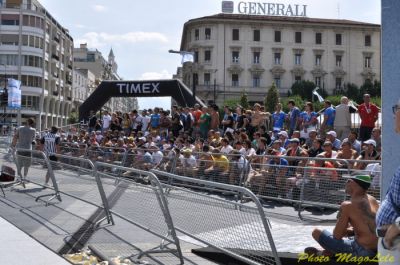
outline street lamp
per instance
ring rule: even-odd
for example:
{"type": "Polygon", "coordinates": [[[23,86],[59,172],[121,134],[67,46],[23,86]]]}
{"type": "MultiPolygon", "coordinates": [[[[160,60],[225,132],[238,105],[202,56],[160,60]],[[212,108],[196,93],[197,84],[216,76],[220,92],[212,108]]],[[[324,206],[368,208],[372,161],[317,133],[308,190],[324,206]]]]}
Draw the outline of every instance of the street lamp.
{"type": "MultiPolygon", "coordinates": [[[[192,86],[193,106],[196,102],[196,74],[193,72],[193,68],[192,71],[192,86]]],[[[193,52],[185,51],[178,51],[170,49],[168,52],[171,53],[179,54],[183,56],[188,55],[194,56],[194,54],[193,52]]],[[[185,62],[185,58],[183,58],[182,63],[182,64],[186,62],[192,62],[193,65],[193,58],[186,61],[185,62]]]]}

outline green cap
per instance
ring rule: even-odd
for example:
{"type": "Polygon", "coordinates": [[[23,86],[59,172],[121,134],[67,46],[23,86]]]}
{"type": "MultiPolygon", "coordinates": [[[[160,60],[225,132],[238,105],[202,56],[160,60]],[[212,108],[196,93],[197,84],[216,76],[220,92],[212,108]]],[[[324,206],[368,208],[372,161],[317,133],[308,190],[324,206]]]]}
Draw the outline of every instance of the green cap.
{"type": "Polygon", "coordinates": [[[355,173],[351,175],[344,175],[343,178],[351,179],[353,180],[363,188],[366,189],[368,189],[372,182],[371,176],[370,175],[362,174],[363,173],[359,174],[355,173]]]}

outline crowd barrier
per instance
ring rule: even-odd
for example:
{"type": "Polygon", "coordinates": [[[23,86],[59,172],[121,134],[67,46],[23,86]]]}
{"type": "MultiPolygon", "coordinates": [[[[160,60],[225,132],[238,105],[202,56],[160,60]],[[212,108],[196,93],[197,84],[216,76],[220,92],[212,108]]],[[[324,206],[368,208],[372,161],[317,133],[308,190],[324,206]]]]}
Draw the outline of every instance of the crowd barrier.
{"type": "MultiPolygon", "coordinates": [[[[179,240],[176,234],[174,224],[170,214],[169,205],[167,201],[161,184],[153,173],[146,171],[114,165],[102,162],[96,162],[94,175],[99,179],[99,185],[111,187],[115,190],[111,193],[105,194],[103,204],[110,206],[109,214],[117,216],[122,219],[141,228],[150,233],[162,239],[158,249],[151,249],[141,252],[138,258],[144,255],[155,253],[171,253],[176,255],[182,264],[184,263],[179,240]],[[124,173],[124,178],[118,178],[110,174],[111,169],[116,169],[124,173]],[[175,249],[171,248],[167,248],[165,242],[175,245],[175,249]],[[139,180],[146,179],[150,185],[141,184],[139,180]]],[[[111,190],[109,188],[105,188],[106,192],[111,190]]]]}
{"type": "Polygon", "coordinates": [[[181,176],[157,170],[151,170],[158,177],[173,179],[176,182],[185,183],[189,186],[197,186],[199,190],[208,187],[232,193],[242,194],[250,199],[252,203],[246,205],[193,191],[184,187],[163,183],[163,187],[168,190],[167,199],[176,230],[210,247],[216,248],[224,253],[248,264],[280,264],[280,262],[270,229],[269,222],[265,215],[264,210],[258,199],[252,192],[245,188],[237,186],[181,176]]]}

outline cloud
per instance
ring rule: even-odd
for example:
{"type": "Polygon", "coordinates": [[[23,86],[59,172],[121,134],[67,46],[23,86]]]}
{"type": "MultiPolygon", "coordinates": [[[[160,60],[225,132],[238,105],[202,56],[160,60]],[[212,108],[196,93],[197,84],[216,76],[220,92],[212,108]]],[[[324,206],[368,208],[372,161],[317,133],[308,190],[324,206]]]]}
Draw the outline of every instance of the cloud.
{"type": "Polygon", "coordinates": [[[104,6],[102,5],[93,5],[92,7],[94,11],[99,12],[104,12],[108,9],[104,6]]]}
{"type": "Polygon", "coordinates": [[[150,72],[142,73],[142,75],[138,78],[141,80],[158,80],[167,79],[171,79],[173,74],[169,73],[167,70],[163,70],[160,72],[150,72]]]}
{"type": "Polygon", "coordinates": [[[130,32],[122,34],[112,34],[101,32],[102,33],[92,32],[87,32],[82,37],[77,39],[75,43],[88,43],[88,47],[102,47],[111,45],[115,45],[117,43],[127,43],[132,44],[142,42],[147,42],[152,41],[164,43],[168,43],[168,38],[164,35],[160,33],[156,32],[130,32]]]}

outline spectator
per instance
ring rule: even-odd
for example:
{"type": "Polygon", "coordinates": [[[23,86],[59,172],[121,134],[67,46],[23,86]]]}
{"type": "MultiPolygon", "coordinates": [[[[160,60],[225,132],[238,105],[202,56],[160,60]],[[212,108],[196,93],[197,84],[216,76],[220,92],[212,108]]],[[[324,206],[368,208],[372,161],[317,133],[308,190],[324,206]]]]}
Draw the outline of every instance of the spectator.
{"type": "Polygon", "coordinates": [[[211,120],[210,121],[210,129],[215,130],[213,131],[218,131],[219,129],[220,121],[219,110],[218,106],[214,105],[210,107],[209,110],[211,120]]]}
{"type": "Polygon", "coordinates": [[[315,157],[320,154],[324,151],[322,147],[323,144],[323,140],[319,138],[315,138],[313,141],[311,148],[310,147],[307,151],[309,157],[315,157]]]}
{"type": "Polygon", "coordinates": [[[97,119],[96,112],[92,110],[91,109],[90,114],[88,125],[88,132],[90,133],[95,130],[95,127],[97,123],[97,119]]]}
{"type": "Polygon", "coordinates": [[[102,133],[107,132],[110,127],[111,121],[111,116],[110,116],[108,111],[104,111],[104,114],[102,118],[102,133]]]}
{"type": "Polygon", "coordinates": [[[125,136],[129,136],[131,131],[131,120],[128,113],[124,113],[123,115],[122,128],[125,134],[125,136]]]}
{"type": "Polygon", "coordinates": [[[244,122],[245,116],[243,112],[245,110],[241,107],[239,106],[237,107],[236,108],[236,117],[235,124],[234,128],[237,129],[243,128],[244,126],[244,122]]]}
{"type": "Polygon", "coordinates": [[[227,138],[223,138],[222,140],[221,138],[221,146],[220,150],[222,154],[226,155],[230,154],[233,149],[233,147],[229,144],[229,140],[227,138]]]}
{"type": "MultiPolygon", "coordinates": [[[[379,206],[375,198],[366,193],[370,185],[371,181],[370,176],[359,174],[350,177],[346,183],[346,192],[351,197],[350,201],[345,201],[341,204],[337,218],[337,222],[332,233],[326,230],[314,229],[312,236],[324,249],[326,255],[334,255],[340,253],[350,253],[355,257],[373,257],[376,255],[377,239],[375,232],[375,222],[374,218],[379,206]]],[[[304,251],[309,254],[315,254],[319,251],[314,248],[308,248],[304,251]]]]}
{"type": "Polygon", "coordinates": [[[356,168],[360,170],[365,169],[366,165],[367,167],[368,162],[364,162],[362,161],[380,160],[380,153],[379,153],[375,150],[376,146],[376,142],[374,140],[370,139],[363,143],[362,148],[363,149],[357,159],[358,160],[355,165],[355,169],[356,168]]]}
{"type": "Polygon", "coordinates": [[[257,103],[255,104],[254,105],[254,111],[252,112],[250,124],[250,132],[249,130],[250,135],[253,135],[254,131],[255,133],[261,125],[265,124],[266,119],[270,117],[270,113],[261,111],[261,105],[257,103]]]}
{"type": "Polygon", "coordinates": [[[334,123],[335,117],[335,110],[332,106],[331,102],[329,100],[325,100],[324,103],[324,108],[323,112],[324,116],[323,117],[323,121],[321,125],[320,131],[321,137],[325,137],[327,132],[333,130],[334,123]]]}
{"type": "Polygon", "coordinates": [[[280,137],[277,139],[281,140],[282,144],[282,146],[286,149],[287,149],[289,144],[288,133],[286,131],[282,131],[278,133],[278,137],[280,137]]]}
{"type": "Polygon", "coordinates": [[[357,132],[355,131],[351,131],[349,134],[348,138],[343,139],[349,141],[352,146],[353,149],[357,151],[358,155],[361,151],[361,142],[357,140],[358,136],[357,132]]]}
{"type": "Polygon", "coordinates": [[[160,134],[167,133],[168,133],[168,131],[171,126],[171,121],[166,111],[161,111],[160,114],[160,134]]]}
{"type": "Polygon", "coordinates": [[[240,155],[245,156],[246,154],[246,149],[244,147],[243,143],[240,141],[236,141],[234,145],[236,151],[238,151],[240,155]]]}
{"type": "Polygon", "coordinates": [[[223,135],[228,130],[232,132],[233,132],[234,120],[233,113],[232,115],[232,110],[230,107],[226,106],[225,107],[224,109],[225,113],[224,117],[223,119],[221,123],[222,123],[223,127],[223,135]]]}
{"type": "Polygon", "coordinates": [[[381,134],[381,129],[379,128],[375,128],[372,130],[371,139],[374,140],[376,143],[376,148],[377,152],[381,152],[382,139],[381,134]]]}
{"type": "Polygon", "coordinates": [[[374,127],[375,127],[375,123],[378,119],[378,117],[380,109],[374,104],[370,102],[370,95],[365,93],[363,97],[364,103],[358,106],[358,112],[361,119],[360,130],[360,134],[359,136],[361,141],[365,141],[371,138],[371,134],[374,127]]]}
{"type": "Polygon", "coordinates": [[[289,121],[289,131],[288,136],[291,137],[293,133],[293,131],[298,130],[300,116],[300,112],[299,108],[295,106],[295,102],[294,100],[290,100],[288,101],[289,113],[287,117],[289,121]]]}
{"type": "Polygon", "coordinates": [[[300,138],[307,139],[309,138],[309,131],[316,130],[316,126],[318,122],[317,118],[317,114],[314,110],[313,105],[311,102],[306,102],[305,106],[305,110],[300,114],[299,120],[300,138]]]}
{"type": "Polygon", "coordinates": [[[347,97],[343,96],[341,99],[341,104],[337,106],[336,105],[335,111],[336,109],[336,113],[334,121],[334,128],[337,134],[337,137],[341,140],[342,140],[349,135],[351,128],[352,123],[351,118],[351,114],[357,112],[357,108],[352,104],[349,104],[349,100],[347,97]]]}
{"type": "Polygon", "coordinates": [[[157,131],[155,132],[159,133],[160,121],[160,111],[158,107],[154,108],[154,112],[150,117],[150,124],[149,131],[157,131]]]}
{"type": "Polygon", "coordinates": [[[273,149],[278,150],[280,154],[285,155],[287,151],[286,150],[286,149],[282,147],[282,141],[278,139],[274,141],[271,146],[273,149]]]}
{"type": "Polygon", "coordinates": [[[142,132],[144,133],[148,131],[149,127],[150,120],[150,116],[148,114],[147,110],[143,110],[142,113],[142,120],[141,118],[142,126],[142,132]]]}
{"type": "Polygon", "coordinates": [[[199,133],[200,132],[199,121],[201,114],[202,116],[202,111],[200,110],[200,106],[197,102],[194,106],[194,109],[192,115],[193,113],[194,121],[194,131],[195,133],[199,133]]]}
{"type": "Polygon", "coordinates": [[[272,115],[272,120],[273,130],[278,132],[282,130],[283,129],[286,116],[286,115],[282,110],[282,105],[281,103],[277,103],[275,110],[275,111],[272,115]]]}
{"type": "Polygon", "coordinates": [[[324,142],[323,147],[324,152],[321,153],[322,156],[326,158],[336,158],[337,154],[337,151],[333,150],[333,147],[332,142],[331,142],[328,140],[324,142]]]}
{"type": "Polygon", "coordinates": [[[326,134],[326,140],[331,142],[333,147],[333,150],[337,151],[338,150],[341,148],[341,141],[335,137],[337,136],[337,135],[335,131],[328,131],[326,134]]]}
{"type": "Polygon", "coordinates": [[[186,107],[184,108],[185,120],[183,124],[185,133],[186,132],[188,132],[189,135],[192,135],[194,123],[195,123],[194,117],[190,111],[189,107],[186,107]]]}
{"type": "Polygon", "coordinates": [[[340,160],[353,160],[357,159],[358,155],[357,151],[353,149],[350,142],[346,140],[344,140],[341,145],[341,149],[340,150],[337,154],[336,158],[339,159],[335,163],[336,167],[345,168],[347,168],[349,164],[351,169],[355,161],[349,161],[346,163],[342,162],[344,161],[338,161],[340,160]]]}
{"type": "MultiPolygon", "coordinates": [[[[302,148],[300,146],[300,140],[297,138],[293,138],[289,140],[289,148],[287,149],[286,156],[289,157],[308,157],[308,153],[302,148]]],[[[295,159],[288,159],[290,167],[291,166],[304,166],[305,164],[305,160],[295,159]]]]}
{"type": "MultiPolygon", "coordinates": [[[[41,140],[41,144],[43,145],[43,150],[46,155],[51,162],[57,162],[58,158],[54,155],[60,152],[59,151],[60,138],[58,134],[57,135],[58,129],[59,128],[52,126],[51,131],[47,133],[43,136],[41,140]]],[[[45,177],[45,181],[44,186],[48,186],[48,184],[50,177],[49,171],[48,171],[45,177]]]]}
{"type": "Polygon", "coordinates": [[[205,175],[209,180],[214,181],[220,181],[227,178],[228,176],[229,165],[229,161],[227,157],[224,154],[223,156],[217,148],[212,151],[212,155],[213,165],[205,170],[205,175]]]}
{"type": "Polygon", "coordinates": [[[314,140],[317,139],[318,134],[316,130],[314,129],[310,129],[312,130],[308,130],[309,136],[306,140],[304,145],[303,147],[307,149],[310,149],[313,145],[314,140]]]}
{"type": "Polygon", "coordinates": [[[199,123],[200,125],[200,132],[203,138],[206,139],[207,139],[207,135],[208,131],[210,128],[211,116],[209,115],[207,107],[203,107],[202,110],[203,112],[201,116],[200,117],[199,123]]]}

